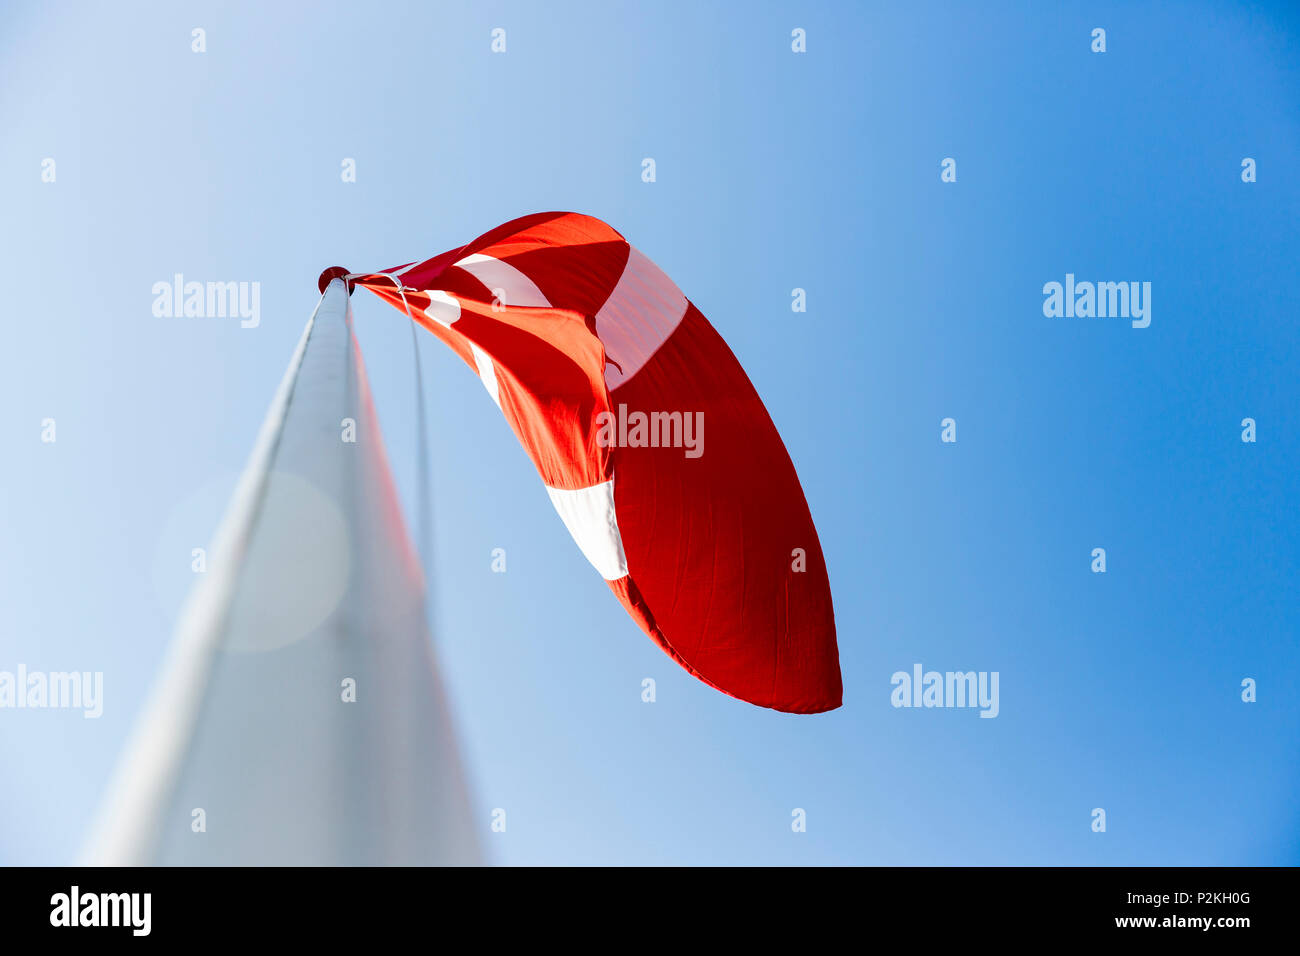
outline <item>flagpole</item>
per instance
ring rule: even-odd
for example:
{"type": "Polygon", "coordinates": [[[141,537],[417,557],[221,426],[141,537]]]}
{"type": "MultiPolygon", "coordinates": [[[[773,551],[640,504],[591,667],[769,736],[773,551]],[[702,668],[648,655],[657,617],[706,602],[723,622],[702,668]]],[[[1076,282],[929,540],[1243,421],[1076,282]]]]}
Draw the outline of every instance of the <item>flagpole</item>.
{"type": "Polygon", "coordinates": [[[477,863],[480,858],[451,720],[432,656],[422,571],[403,519],[352,322],[346,270],[332,269],[321,275],[322,297],[298,343],[209,553],[208,570],[197,584],[181,616],[163,671],[108,789],[82,859],[102,865],[306,864],[329,865],[477,863]]]}

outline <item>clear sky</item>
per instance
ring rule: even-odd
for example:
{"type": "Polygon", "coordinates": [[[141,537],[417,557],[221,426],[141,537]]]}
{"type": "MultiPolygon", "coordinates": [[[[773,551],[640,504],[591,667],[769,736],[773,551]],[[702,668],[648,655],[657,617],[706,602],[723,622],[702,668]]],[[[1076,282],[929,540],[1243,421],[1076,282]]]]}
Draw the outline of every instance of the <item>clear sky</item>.
{"type": "MultiPolygon", "coordinates": [[[[529,462],[474,375],[429,335],[423,341],[436,520],[435,641],[491,859],[501,863],[1300,864],[1300,570],[1297,262],[1300,258],[1300,16],[1283,4],[668,4],[7,3],[0,18],[0,257],[8,276],[0,373],[0,669],[103,671],[105,713],[0,710],[0,863],[69,862],[160,662],[191,575],[190,552],[215,526],[330,264],[370,270],[434,255],[529,211],[574,210],[605,218],[674,278],[737,352],[783,435],[817,521],[833,587],[845,684],[844,708],[815,718],[781,715],[729,699],[679,671],[633,624],[569,538],[529,462]],[[892,673],[930,669],[998,671],[1001,713],[891,707],[892,673]],[[174,276],[261,283],[261,321],[154,317],[152,286],[174,276]],[[1151,321],[1044,317],[1043,285],[1081,280],[1151,282],[1151,321]],[[485,833],[493,807],[509,810],[507,834],[485,833]],[[495,547],[507,549],[508,573],[490,572],[495,547]],[[657,680],[658,702],[641,702],[642,678],[657,680]],[[807,811],[807,833],[791,832],[791,809],[807,811]],[[807,289],[807,312],[791,312],[793,288],[807,289]],[[791,52],[792,29],[806,29],[807,53],[791,52]],[[946,417],[957,421],[957,443],[939,440],[946,417]],[[1106,29],[1106,53],[1091,52],[1093,28],[1106,29]],[[57,442],[41,443],[44,418],[56,419],[57,442]],[[506,29],[506,53],[490,52],[495,27],[506,29]],[[641,181],[643,158],[656,159],[657,182],[641,181]],[[1257,421],[1257,442],[1240,441],[1245,417],[1257,421]],[[1243,678],[1257,681],[1257,702],[1241,701],[1243,678]],[[1091,572],[1096,547],[1106,548],[1107,573],[1091,572]],[[1093,808],[1106,809],[1106,833],[1092,832],[1093,808]],[[193,28],[206,30],[206,53],[191,51],[193,28]],[[1256,160],[1257,182],[1241,181],[1244,157],[1256,160]]],[[[397,311],[358,291],[357,327],[396,477],[411,512],[417,474],[410,334],[397,311]]]]}

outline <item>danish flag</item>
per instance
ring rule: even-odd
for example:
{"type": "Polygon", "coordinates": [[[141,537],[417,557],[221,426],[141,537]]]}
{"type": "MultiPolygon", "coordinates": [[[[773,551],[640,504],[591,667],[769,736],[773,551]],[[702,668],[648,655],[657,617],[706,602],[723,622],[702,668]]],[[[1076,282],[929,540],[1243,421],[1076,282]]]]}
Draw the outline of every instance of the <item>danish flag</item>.
{"type": "Polygon", "coordinates": [[[580,549],[638,625],[676,662],[706,684],[749,703],[793,713],[819,713],[841,705],[842,688],[831,594],[823,553],[796,471],[769,414],[736,358],[716,330],[665,273],[608,224],[584,214],[549,212],[513,220],[450,252],[376,273],[348,274],[339,268],[322,274],[322,286],[334,277],[366,287],[439,337],[474,370],[533,462],[560,517],[580,549]],[[675,424],[671,414],[693,415],[707,430],[707,441],[691,456],[662,442],[626,441],[626,425],[640,411],[644,420],[675,424]],[[610,441],[610,422],[618,421],[621,440],[610,441]]]}

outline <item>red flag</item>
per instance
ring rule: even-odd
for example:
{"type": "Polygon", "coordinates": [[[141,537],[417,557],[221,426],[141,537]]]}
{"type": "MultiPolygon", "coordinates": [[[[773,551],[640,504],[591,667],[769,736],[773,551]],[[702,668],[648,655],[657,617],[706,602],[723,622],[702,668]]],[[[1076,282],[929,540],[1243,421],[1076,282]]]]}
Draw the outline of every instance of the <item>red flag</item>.
{"type": "Polygon", "coordinates": [[[638,624],[666,653],[699,679],[733,697],[782,711],[813,714],[840,706],[842,693],[831,595],[821,546],[793,464],[760,398],[725,341],[665,274],[603,221],[573,213],[539,213],[504,224],[456,251],[381,272],[349,277],[408,314],[454,349],[477,374],[534,463],[561,518],[580,548],[638,624]]]}

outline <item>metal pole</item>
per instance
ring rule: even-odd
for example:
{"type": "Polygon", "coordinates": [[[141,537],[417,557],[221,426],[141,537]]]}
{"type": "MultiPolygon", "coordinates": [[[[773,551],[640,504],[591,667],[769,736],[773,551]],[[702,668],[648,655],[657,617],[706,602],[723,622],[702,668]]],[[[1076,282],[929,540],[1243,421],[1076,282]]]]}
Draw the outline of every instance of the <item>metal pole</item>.
{"type": "Polygon", "coordinates": [[[332,279],[307,325],[211,549],[208,569],[184,609],[163,675],[113,779],[84,857],[87,863],[116,865],[261,865],[474,864],[480,859],[451,722],[433,661],[420,563],[407,534],[352,326],[349,296],[343,280],[332,279]]]}

